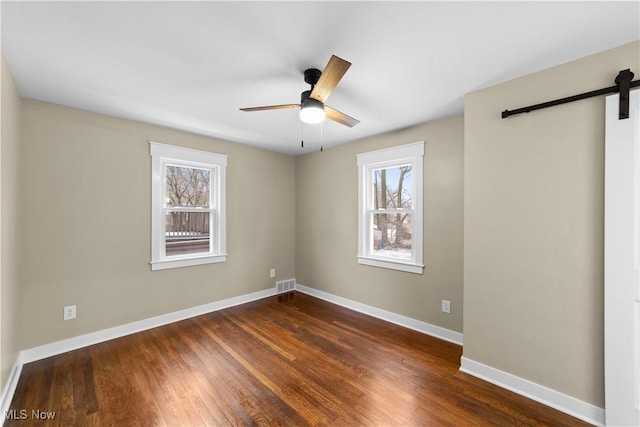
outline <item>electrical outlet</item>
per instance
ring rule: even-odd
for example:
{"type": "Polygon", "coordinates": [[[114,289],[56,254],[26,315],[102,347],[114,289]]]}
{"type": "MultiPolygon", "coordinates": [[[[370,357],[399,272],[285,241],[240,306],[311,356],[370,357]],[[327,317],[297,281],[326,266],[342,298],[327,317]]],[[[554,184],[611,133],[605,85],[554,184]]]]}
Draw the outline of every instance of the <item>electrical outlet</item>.
{"type": "Polygon", "coordinates": [[[450,313],[451,311],[451,302],[447,300],[442,300],[442,312],[446,313],[450,313]]]}
{"type": "Polygon", "coordinates": [[[76,318],[76,305],[72,305],[70,306],[65,306],[63,312],[63,318],[66,322],[66,320],[71,320],[76,318]]]}
{"type": "Polygon", "coordinates": [[[270,272],[270,276],[271,278],[275,278],[276,276],[276,271],[275,269],[271,269],[270,272]]]}

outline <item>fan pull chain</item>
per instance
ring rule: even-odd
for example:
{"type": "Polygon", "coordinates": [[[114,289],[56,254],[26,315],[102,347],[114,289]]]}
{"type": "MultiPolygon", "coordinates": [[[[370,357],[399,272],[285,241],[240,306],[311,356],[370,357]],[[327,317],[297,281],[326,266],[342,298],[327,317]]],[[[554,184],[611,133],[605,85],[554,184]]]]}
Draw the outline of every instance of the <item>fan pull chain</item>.
{"type": "Polygon", "coordinates": [[[323,126],[324,122],[321,122],[320,125],[320,139],[321,145],[320,150],[322,153],[323,149],[323,126]]]}
{"type": "Polygon", "coordinates": [[[300,122],[300,126],[301,142],[301,148],[304,148],[304,125],[301,120],[300,122]]]}

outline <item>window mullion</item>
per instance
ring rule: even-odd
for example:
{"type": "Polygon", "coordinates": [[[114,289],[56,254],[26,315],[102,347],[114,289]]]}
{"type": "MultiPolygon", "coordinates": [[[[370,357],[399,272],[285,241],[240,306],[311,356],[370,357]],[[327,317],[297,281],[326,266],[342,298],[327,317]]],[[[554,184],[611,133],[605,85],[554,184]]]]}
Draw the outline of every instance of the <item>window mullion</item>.
{"type": "Polygon", "coordinates": [[[213,210],[214,209],[210,207],[180,206],[166,206],[162,208],[167,212],[205,212],[213,210]]]}
{"type": "Polygon", "coordinates": [[[370,209],[369,212],[376,213],[385,213],[389,214],[400,213],[410,213],[416,211],[413,209],[370,209]]]}

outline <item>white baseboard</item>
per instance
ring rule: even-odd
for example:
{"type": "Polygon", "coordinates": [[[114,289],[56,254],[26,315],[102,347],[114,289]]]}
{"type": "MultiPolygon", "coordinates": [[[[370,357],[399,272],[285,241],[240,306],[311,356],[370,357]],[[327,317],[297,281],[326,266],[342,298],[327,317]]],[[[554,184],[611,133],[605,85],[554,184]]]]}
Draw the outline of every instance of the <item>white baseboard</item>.
{"type": "Polygon", "coordinates": [[[514,392],[575,417],[592,424],[599,426],[605,426],[605,410],[575,398],[541,385],[469,359],[462,356],[460,371],[464,372],[514,392]]]}
{"type": "Polygon", "coordinates": [[[0,403],[1,414],[5,414],[8,409],[12,399],[24,364],[103,342],[146,330],[216,311],[246,303],[271,296],[276,295],[276,288],[271,288],[194,307],[150,318],[79,336],[51,343],[21,351],[18,356],[10,377],[2,392],[2,399],[0,403]]]}
{"type": "Polygon", "coordinates": [[[463,334],[458,332],[454,331],[401,315],[374,307],[341,297],[296,283],[295,288],[298,291],[365,314],[435,337],[450,342],[463,346],[463,334]]]}
{"type": "Polygon", "coordinates": [[[172,323],[238,305],[275,295],[275,288],[259,291],[190,308],[142,320],[111,328],[71,338],[22,351],[21,356],[22,363],[28,363],[91,345],[172,323]]]}
{"type": "Polygon", "coordinates": [[[4,415],[8,412],[12,399],[16,389],[23,365],[20,360],[20,355],[18,354],[16,362],[11,372],[8,380],[2,392],[0,403],[0,415],[4,420],[4,415]]]}

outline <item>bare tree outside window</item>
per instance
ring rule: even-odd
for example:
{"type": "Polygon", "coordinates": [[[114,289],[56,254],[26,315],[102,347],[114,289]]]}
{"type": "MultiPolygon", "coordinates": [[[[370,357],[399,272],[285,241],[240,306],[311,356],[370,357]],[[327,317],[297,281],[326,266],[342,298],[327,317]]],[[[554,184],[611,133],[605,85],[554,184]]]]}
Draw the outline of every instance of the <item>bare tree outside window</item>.
{"type": "Polygon", "coordinates": [[[165,175],[166,183],[166,201],[167,205],[176,206],[194,206],[209,207],[210,183],[210,177],[211,171],[207,169],[192,168],[176,166],[166,166],[166,171],[165,175]]]}
{"type": "Polygon", "coordinates": [[[166,165],[165,170],[165,204],[167,208],[165,212],[165,232],[166,256],[206,252],[210,251],[211,212],[210,207],[211,183],[211,170],[205,169],[166,165]]]}
{"type": "Polygon", "coordinates": [[[373,177],[374,204],[373,209],[373,250],[374,254],[406,259],[411,259],[412,241],[411,211],[413,202],[412,193],[412,165],[405,165],[373,170],[373,177]]]}

